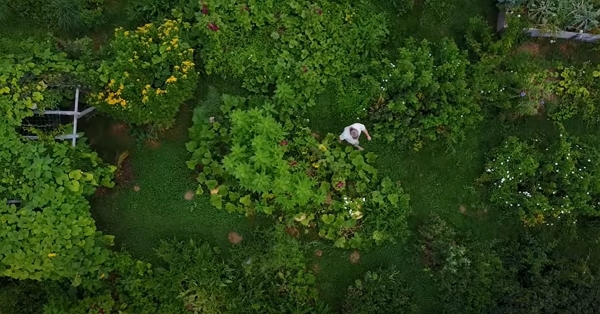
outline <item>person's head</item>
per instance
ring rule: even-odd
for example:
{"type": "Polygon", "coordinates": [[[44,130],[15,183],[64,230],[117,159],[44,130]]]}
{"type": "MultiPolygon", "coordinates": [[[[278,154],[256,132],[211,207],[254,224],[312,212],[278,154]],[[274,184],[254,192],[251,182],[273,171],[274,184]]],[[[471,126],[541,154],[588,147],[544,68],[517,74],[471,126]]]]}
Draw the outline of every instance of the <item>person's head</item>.
{"type": "Polygon", "coordinates": [[[359,138],[360,134],[361,133],[357,132],[359,131],[353,128],[350,128],[350,134],[352,138],[356,140],[357,139],[359,138]]]}

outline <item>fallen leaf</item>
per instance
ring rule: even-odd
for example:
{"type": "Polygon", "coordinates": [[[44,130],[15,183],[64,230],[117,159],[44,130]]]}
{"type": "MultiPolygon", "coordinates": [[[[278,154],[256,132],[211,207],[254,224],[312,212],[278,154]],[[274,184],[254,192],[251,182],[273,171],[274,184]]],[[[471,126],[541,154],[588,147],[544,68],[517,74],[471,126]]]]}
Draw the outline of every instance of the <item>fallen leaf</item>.
{"type": "Polygon", "coordinates": [[[193,191],[187,191],[184,196],[184,199],[190,201],[194,198],[195,194],[193,191]]]}
{"type": "Polygon", "coordinates": [[[356,250],[351,253],[349,258],[351,263],[353,264],[357,264],[360,260],[360,253],[356,250]]]}
{"type": "Polygon", "coordinates": [[[217,194],[219,191],[219,187],[216,188],[211,190],[210,191],[211,195],[217,194]]]}
{"type": "Polygon", "coordinates": [[[137,185],[136,184],[133,188],[133,190],[136,192],[138,192],[142,189],[137,185]]]}
{"type": "Polygon", "coordinates": [[[243,239],[244,238],[237,233],[235,232],[230,232],[228,235],[228,239],[230,243],[235,244],[236,244],[240,243],[243,239]]]}

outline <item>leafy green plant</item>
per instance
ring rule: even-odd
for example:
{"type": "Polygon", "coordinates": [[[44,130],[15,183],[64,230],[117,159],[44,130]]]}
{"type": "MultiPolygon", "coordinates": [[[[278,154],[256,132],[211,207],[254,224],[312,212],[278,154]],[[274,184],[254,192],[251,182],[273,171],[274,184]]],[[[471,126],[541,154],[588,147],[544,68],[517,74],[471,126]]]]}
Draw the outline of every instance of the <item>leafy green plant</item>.
{"type": "Polygon", "coordinates": [[[119,28],[115,31],[115,36],[110,45],[113,58],[102,62],[98,71],[98,75],[103,91],[91,95],[90,101],[98,106],[99,110],[106,112],[118,118],[136,125],[151,125],[161,128],[167,128],[173,125],[175,116],[184,102],[192,97],[198,76],[194,67],[193,58],[194,51],[186,42],[182,41],[181,36],[188,25],[180,21],[174,20],[165,20],[162,25],[149,24],[139,27],[134,31],[129,31],[119,28]]]}
{"type": "Polygon", "coordinates": [[[536,143],[529,143],[514,137],[508,138],[503,145],[494,152],[490,161],[486,165],[486,170],[480,179],[481,183],[486,183],[490,188],[490,201],[499,208],[506,210],[519,216],[525,225],[530,226],[545,224],[550,225],[557,221],[573,222],[578,215],[595,216],[599,213],[597,207],[600,195],[600,182],[597,178],[598,167],[594,161],[599,156],[596,148],[568,139],[562,126],[560,140],[546,148],[536,143]]]}
{"type": "Polygon", "coordinates": [[[68,278],[77,286],[81,281],[81,276],[97,273],[100,266],[107,259],[107,250],[103,247],[112,243],[112,237],[103,235],[97,231],[89,210],[90,205],[85,197],[91,195],[98,186],[112,187],[111,178],[115,167],[107,167],[102,164],[96,153],[91,152],[83,146],[72,148],[69,143],[45,142],[24,142],[13,130],[0,123],[0,165],[3,172],[0,187],[0,219],[4,227],[0,230],[0,260],[3,265],[2,275],[20,279],[55,279],[68,278]]]}
{"type": "Polygon", "coordinates": [[[506,116],[514,118],[539,114],[545,109],[553,106],[556,101],[551,72],[547,71],[537,57],[528,52],[514,49],[523,39],[522,29],[523,23],[516,20],[511,26],[500,39],[494,35],[485,21],[481,19],[472,19],[465,37],[468,45],[472,62],[470,69],[470,84],[477,93],[478,102],[506,116]]]}
{"type": "Polygon", "coordinates": [[[20,41],[5,41],[1,43],[12,45],[2,49],[4,54],[0,62],[0,111],[2,115],[1,122],[13,126],[18,126],[24,118],[33,116],[32,108],[42,110],[56,107],[64,98],[64,92],[72,93],[74,89],[73,84],[80,81],[78,77],[84,69],[83,65],[67,58],[67,54],[59,52],[48,42],[40,42],[32,38],[20,41]]]}
{"type": "Polygon", "coordinates": [[[375,136],[381,137],[389,142],[396,140],[412,143],[415,150],[420,149],[425,141],[446,138],[450,140],[457,140],[463,137],[466,130],[481,120],[480,109],[468,85],[466,68],[469,64],[465,52],[460,50],[453,41],[446,39],[437,44],[433,45],[426,41],[418,43],[413,40],[408,40],[405,46],[400,49],[398,60],[385,65],[381,72],[381,95],[371,110],[370,118],[375,122],[375,136]]]}
{"type": "Polygon", "coordinates": [[[343,307],[342,313],[347,314],[359,314],[384,313],[392,311],[395,313],[417,313],[417,308],[414,302],[414,296],[401,276],[401,272],[393,267],[385,270],[381,269],[373,272],[369,271],[365,274],[364,279],[355,281],[354,285],[349,287],[343,307]]]}
{"type": "Polygon", "coordinates": [[[572,27],[576,30],[580,30],[586,32],[596,28],[600,25],[600,8],[594,6],[594,4],[584,1],[577,1],[573,3],[573,9],[571,13],[573,16],[573,22],[572,27]]]}
{"type": "Polygon", "coordinates": [[[550,115],[554,120],[563,121],[573,117],[582,117],[585,121],[593,123],[598,122],[598,115],[596,103],[600,96],[596,91],[599,86],[600,76],[600,67],[594,65],[588,62],[586,62],[577,67],[571,66],[558,66],[556,70],[552,75],[555,80],[553,85],[554,91],[560,98],[560,103],[550,108],[550,115]]]}
{"type": "Polygon", "coordinates": [[[329,309],[318,299],[315,276],[307,267],[307,261],[300,243],[286,234],[281,226],[264,230],[259,230],[248,239],[227,251],[225,256],[220,250],[203,242],[197,243],[191,240],[183,242],[171,241],[162,241],[157,251],[162,266],[156,267],[133,258],[125,253],[113,253],[100,276],[101,285],[76,291],[75,297],[68,298],[68,286],[52,288],[50,300],[43,313],[50,314],[66,313],[83,314],[91,311],[109,313],[120,311],[128,313],[277,313],[308,313],[327,314],[329,309]]]}
{"type": "Polygon", "coordinates": [[[285,98],[285,102],[276,103],[280,112],[284,113],[314,105],[315,97],[330,84],[340,85],[342,78],[362,72],[370,60],[379,53],[379,48],[387,32],[384,16],[375,12],[368,1],[325,1],[315,2],[307,0],[261,1],[242,2],[238,1],[217,0],[213,1],[201,1],[202,7],[196,14],[198,22],[195,26],[204,36],[202,54],[207,72],[243,80],[243,86],[253,92],[270,93],[277,89],[276,97],[285,98]]]}
{"type": "Polygon", "coordinates": [[[437,215],[432,214],[429,220],[419,228],[418,237],[426,269],[438,285],[440,306],[445,312],[478,313],[484,312],[495,303],[495,284],[499,283],[498,279],[503,278],[502,264],[499,257],[482,244],[473,245],[468,240],[456,233],[453,227],[437,215]]]}
{"type": "Polygon", "coordinates": [[[240,212],[249,215],[260,213],[277,215],[287,224],[316,229],[320,237],[335,241],[337,247],[362,247],[402,238],[406,230],[406,219],[408,212],[408,196],[388,178],[378,179],[376,169],[371,165],[377,157],[371,153],[364,155],[350,147],[342,148],[333,135],[329,134],[319,141],[313,136],[310,130],[289,121],[283,126],[272,116],[273,106],[263,99],[250,99],[246,105],[246,98],[223,95],[222,116],[209,119],[196,114],[190,133],[191,142],[186,146],[193,155],[187,166],[200,172],[198,179],[200,183],[197,193],[210,192],[212,204],[218,208],[224,208],[230,212],[240,212]],[[263,107],[253,107],[249,103],[255,103],[263,107]]]}

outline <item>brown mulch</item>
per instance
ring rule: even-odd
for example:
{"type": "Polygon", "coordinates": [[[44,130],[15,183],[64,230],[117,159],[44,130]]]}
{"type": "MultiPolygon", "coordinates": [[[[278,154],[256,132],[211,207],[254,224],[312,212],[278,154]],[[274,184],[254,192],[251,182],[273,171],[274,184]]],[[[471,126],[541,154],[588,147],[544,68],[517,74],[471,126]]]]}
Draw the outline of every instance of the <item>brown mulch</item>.
{"type": "Polygon", "coordinates": [[[131,183],[134,179],[133,168],[132,166],[129,158],[125,158],[127,159],[123,160],[119,167],[115,173],[115,183],[118,185],[122,186],[131,183]]]}
{"type": "Polygon", "coordinates": [[[526,52],[532,55],[537,57],[541,55],[542,53],[541,49],[539,44],[534,42],[531,42],[523,44],[516,49],[517,52],[526,52]]]}

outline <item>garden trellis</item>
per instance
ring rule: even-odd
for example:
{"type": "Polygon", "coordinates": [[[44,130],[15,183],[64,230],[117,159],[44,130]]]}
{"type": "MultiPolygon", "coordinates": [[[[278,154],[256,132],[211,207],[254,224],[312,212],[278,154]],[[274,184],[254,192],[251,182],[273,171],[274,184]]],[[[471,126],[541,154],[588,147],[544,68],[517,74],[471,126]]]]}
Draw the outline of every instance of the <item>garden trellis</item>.
{"type": "MultiPolygon", "coordinates": [[[[55,139],[60,140],[71,140],[73,148],[74,147],[79,136],[77,132],[78,123],[78,119],[95,110],[95,107],[90,107],[80,112],[79,109],[79,100],[80,90],[78,86],[75,92],[75,97],[73,109],[72,111],[57,110],[34,110],[34,116],[30,118],[25,126],[29,126],[42,131],[55,128],[61,125],[65,117],[72,117],[72,131],[68,134],[60,134],[55,136],[55,139]]],[[[40,138],[36,135],[23,134],[23,137],[34,140],[40,138]]]]}
{"type": "MultiPolygon", "coordinates": [[[[75,91],[75,97],[72,111],[58,110],[34,110],[34,115],[23,122],[21,133],[27,133],[27,129],[32,128],[42,131],[50,131],[60,126],[65,121],[64,117],[72,117],[72,126],[72,131],[68,134],[60,134],[55,136],[55,140],[70,140],[73,147],[75,147],[79,136],[77,132],[78,123],[78,119],[90,113],[95,110],[95,107],[90,107],[80,112],[79,109],[79,100],[80,90],[78,86],[75,91]]],[[[23,137],[28,139],[35,140],[39,139],[38,135],[21,134],[23,137]]],[[[20,205],[22,201],[14,199],[6,201],[8,205],[20,205]]]]}

